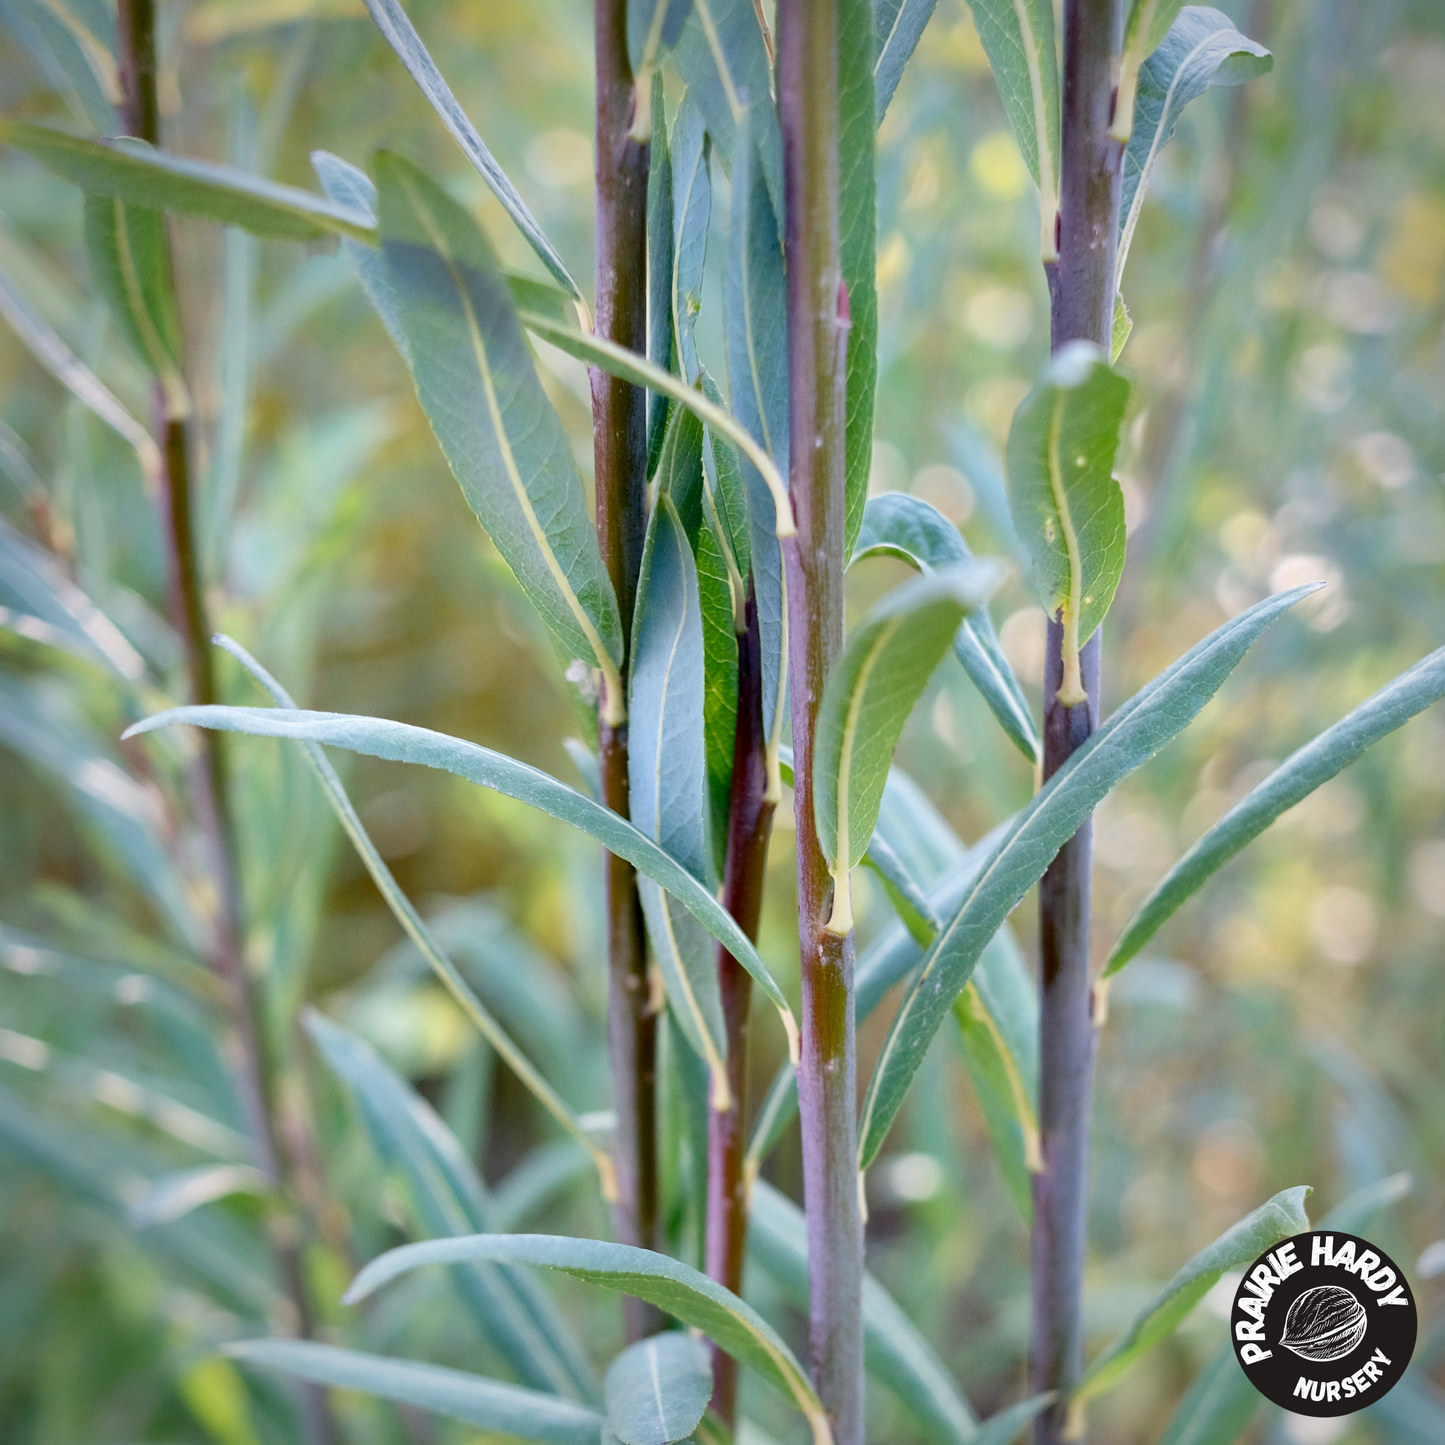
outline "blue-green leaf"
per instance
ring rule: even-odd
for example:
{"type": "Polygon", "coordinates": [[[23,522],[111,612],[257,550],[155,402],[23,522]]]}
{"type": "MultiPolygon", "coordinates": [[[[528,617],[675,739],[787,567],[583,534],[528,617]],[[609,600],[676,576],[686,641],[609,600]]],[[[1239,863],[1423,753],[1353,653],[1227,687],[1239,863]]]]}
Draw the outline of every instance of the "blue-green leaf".
{"type": "MultiPolygon", "coordinates": [[[[760,176],[747,124],[739,128],[739,148],[733,160],[725,292],[725,317],[733,415],[771,458],[785,460],[789,457],[786,310],[786,289],[778,227],[760,176]]],[[[770,501],[763,477],[751,458],[742,457],[750,530],[750,549],[761,646],[763,728],[767,742],[771,792],[786,702],[786,584],[782,548],[768,526],[770,501]]]]}
{"type": "MultiPolygon", "coordinates": [[[[385,1164],[402,1172],[412,1212],[421,1231],[430,1237],[448,1237],[491,1227],[490,1206],[483,1184],[458,1143],[432,1108],[392,1071],[365,1042],[313,1011],[306,1019],[307,1029],[332,1071],[346,1084],[360,1106],[373,1144],[385,1164]]],[[[457,1292],[494,1344],[527,1385],[576,1398],[595,1398],[596,1382],[583,1352],[554,1305],[525,1271],[509,1265],[483,1262],[453,1273],[457,1292]]]]}
{"type": "Polygon", "coordinates": [[[1307,585],[1267,598],[1210,634],[1121,707],[1071,757],[1009,825],[969,885],[957,910],[945,921],[896,1017],[869,1086],[860,1124],[860,1168],[873,1160],[933,1037],[996,930],[1080,825],[1120,780],[1151,757],[1197,716],[1262,631],[1316,586],[1307,585]]]}
{"type": "Polygon", "coordinates": [[[804,1370],[772,1327],[740,1298],[697,1271],[669,1257],[632,1246],[593,1240],[542,1235],[480,1235],[406,1246],[386,1253],[363,1268],[345,1298],[355,1304],[400,1274],[424,1265],[465,1263],[483,1259],[512,1261],[555,1270],[647,1301],[711,1338],[719,1347],[781,1389],[807,1417],[816,1445],[831,1445],[828,1421],[804,1370]]]}
{"type": "Polygon", "coordinates": [[[1239,85],[1267,72],[1274,63],[1268,50],[1239,33],[1226,15],[1208,6],[1185,6],[1178,15],[1166,37],[1140,69],[1132,129],[1124,159],[1115,283],[1121,281],[1149,179],[1159,151],[1172,136],[1184,107],[1212,85],[1239,85]]]}
{"type": "Polygon", "coordinates": [[[62,131],[18,121],[0,122],[0,140],[20,148],[60,175],[92,194],[113,196],[128,204],[203,218],[276,239],[310,242],[334,233],[374,244],[377,238],[371,216],[301,190],[209,162],[174,156],[127,137],[105,142],[86,140],[62,131]]]}
{"type": "Polygon", "coordinates": [[[908,717],[965,615],[983,605],[999,576],[995,565],[977,561],[918,578],[893,591],[852,634],[828,677],[819,707],[813,767],[814,810],[819,843],[834,878],[834,903],[828,929],[844,935],[853,927],[849,870],[861,861],[874,829],[894,749],[908,717]]]}
{"type": "Polygon", "coordinates": [[[1365,750],[1445,695],[1445,651],[1443,647],[1417,663],[1290,757],[1193,844],[1136,910],[1111,952],[1104,976],[1112,975],[1135,957],[1162,925],[1212,875],[1278,818],[1359,757],[1365,750]]]}
{"type": "MultiPolygon", "coordinates": [[[[881,553],[896,556],[925,571],[972,561],[972,554],[955,526],[925,500],[900,493],[885,493],[867,500],[853,561],[881,553]]],[[[987,608],[981,606],[965,618],[954,640],[955,654],[1011,741],[1033,762],[1041,757],[1041,745],[1029,705],[1013,671],[1003,653],[987,608]]]]}
{"type": "Polygon", "coordinates": [[[1017,411],[1009,435],[1007,453],[1009,500],[1017,529],[1032,557],[1035,589],[1047,614],[1062,621],[1064,674],[1058,693],[1061,704],[1074,707],[1084,700],[1078,653],[1106,615],[1124,567],[1125,525],[1122,491],[1112,472],[1129,391],[1128,382],[1110,368],[1101,350],[1087,342],[1070,342],[1056,354],[1017,411]]]}
{"type": "MultiPolygon", "coordinates": [[[[927,1438],[953,1445],[969,1445],[977,1439],[977,1420],[970,1405],[930,1345],[872,1273],[865,1273],[862,1300],[865,1356],[869,1373],[887,1385],[924,1428],[927,1438]]],[[[808,1307],[808,1248],[804,1215],[793,1202],[764,1180],[753,1183],[748,1234],[748,1252],[778,1284],[796,1306],[808,1307]]]]}
{"type": "Polygon", "coordinates": [[[114,51],[114,23],[112,19],[103,36],[64,0],[2,0],[0,15],[52,86],[62,96],[78,121],[106,135],[118,129],[114,107],[122,102],[122,89],[114,51]]]}
{"type": "Polygon", "coordinates": [[[849,321],[846,364],[845,431],[845,560],[850,556],[862,522],[872,458],[873,425],[878,363],[875,144],[877,124],[873,67],[875,59],[874,18],[871,0],[838,0],[838,68],[839,256],[849,321]]]}
{"type": "Polygon", "coordinates": [[[903,71],[936,7],[937,0],[877,0],[874,6],[876,59],[874,65],[876,121],[881,124],[903,71]]]}
{"type": "Polygon", "coordinates": [[[678,898],[745,967],[783,1016],[791,1039],[795,1039],[793,1019],[786,1000],[751,943],[708,889],[679,863],[629,821],[545,773],[489,749],[425,729],[381,719],[296,710],[212,706],[176,708],[143,720],[128,731],[127,736],[181,723],[261,736],[284,738],[340,747],[367,755],[439,768],[514,798],[581,829],[678,898]]]}
{"type": "Polygon", "coordinates": [[[1114,114],[1109,131],[1110,139],[1127,143],[1131,137],[1137,100],[1139,71],[1143,62],[1163,41],[1181,8],[1184,0],[1131,0],[1125,24],[1118,83],[1115,90],[1114,114]]]}
{"type": "Polygon", "coordinates": [[[762,169],[775,218],[784,215],[782,142],[777,112],[772,95],[772,59],[753,0],[695,0],[672,54],[688,90],[694,95],[725,169],[731,174],[749,133],[760,154],[762,169]]]}
{"type": "MultiPolygon", "coordinates": [[[[652,141],[648,177],[647,208],[647,263],[648,297],[647,311],[648,359],[663,371],[675,369],[674,322],[672,311],[673,255],[673,221],[674,209],[671,159],[666,122],[662,74],[654,71],[650,96],[652,141]]],[[[656,392],[647,393],[648,475],[653,474],[661,449],[668,412],[668,398],[656,392]]]]}
{"type": "Polygon", "coordinates": [[[571,274],[500,166],[495,160],[445,82],[398,0],[366,0],[368,11],[386,39],[462,149],[517,226],[542,263],[568,293],[580,300],[582,294],[571,274]]]}
{"type": "Polygon", "coordinates": [[[703,1341],[683,1332],[665,1331],[633,1344],[615,1358],[605,1375],[606,1426],[623,1445],[672,1445],[687,1438],[702,1419],[711,1397],[713,1386],[711,1352],[703,1341]]]}
{"type": "Polygon", "coordinates": [[[669,255],[672,268],[670,309],[674,330],[673,352],[682,376],[690,384],[697,382],[700,370],[694,337],[695,318],[700,309],[711,207],[711,186],[708,162],[710,148],[703,115],[689,90],[679,103],[670,138],[670,167],[672,178],[673,229],[669,255]]]}
{"type": "Polygon", "coordinates": [[[259,1339],[232,1343],[225,1353],[246,1363],[340,1389],[352,1390],[408,1404],[491,1431],[549,1445],[597,1445],[604,1418],[596,1411],[551,1395],[447,1368],[386,1357],[309,1341],[281,1339],[259,1339]]]}
{"type": "Polygon", "coordinates": [[[384,152],[376,160],[383,251],[420,400],[470,505],[567,656],[602,670],[605,708],[620,723],[624,705],[619,669],[622,655],[621,620],[565,431],[538,378],[490,244],[468,212],[413,165],[384,152]]]}
{"type": "MultiPolygon", "coordinates": [[[[709,861],[703,641],[697,574],[688,539],[670,496],[662,494],[652,514],[641,569],[632,635],[629,759],[631,819],[701,883],[707,877],[709,861]]],[[[725,1068],[727,1043],[718,988],[715,950],[707,930],[654,883],[644,877],[638,884],[650,938],[676,1017],[694,1051],[706,1061],[711,1076],[714,1107],[725,1109],[732,1103],[725,1068]]]]}

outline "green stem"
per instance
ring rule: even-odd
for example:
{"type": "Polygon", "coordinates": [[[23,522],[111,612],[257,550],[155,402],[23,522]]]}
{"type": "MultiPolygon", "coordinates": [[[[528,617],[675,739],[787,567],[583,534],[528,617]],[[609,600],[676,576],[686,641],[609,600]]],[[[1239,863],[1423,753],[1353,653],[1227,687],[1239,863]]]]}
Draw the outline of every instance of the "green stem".
{"type": "MultiPolygon", "coordinates": [[[[654,1248],[658,1242],[659,1194],[656,1105],[656,1017],[651,1006],[642,915],[633,867],[610,853],[603,856],[609,975],[609,1041],[617,1122],[618,1228],[624,1242],[654,1248]]],[[[627,50],[626,0],[595,0],[596,81],[596,336],[635,352],[646,351],[646,209],[650,145],[631,139],[634,81],[627,50]]],[[[632,616],[645,533],[646,451],[645,391],[594,367],[590,373],[593,409],[597,536],[623,618],[625,679],[632,616]]],[[[629,814],[628,751],[625,699],[602,698],[599,716],[599,762],[604,803],[625,817],[629,814]]],[[[661,1328],[662,1318],[653,1307],[629,1299],[627,1332],[634,1340],[661,1328]]]]}
{"type": "Polygon", "coordinates": [[[789,674],[792,701],[802,1013],[799,1089],[810,1278],[810,1345],[815,1383],[839,1445],[860,1445],[863,1439],[862,1230],[856,1162],[856,1051],[853,998],[853,937],[828,931],[833,885],[813,819],[812,772],[817,713],[827,675],[843,644],[845,396],[848,308],[839,255],[838,22],[836,0],[782,0],[778,9],[779,100],[784,149],[789,389],[790,471],[797,535],[786,542],[789,674]]]}
{"type": "MultiPolygon", "coordinates": [[[[1090,1096],[1096,1036],[1089,965],[1092,822],[1066,843],[1040,882],[1041,981],[1039,1119],[1043,1168],[1033,1176],[1032,1274],[1033,1318],[1030,1382],[1033,1391],[1058,1391],[1059,1402],[1035,1418],[1035,1445],[1081,1440],[1085,1429],[1081,1411],[1070,1411],[1067,1397],[1083,1369],[1082,1288],[1086,1250],[1090,1096]]],[[[1114,49],[1120,18],[1120,0],[1065,0],[1059,258],[1048,269],[1054,350],[1081,338],[1109,351],[1115,295],[1115,263],[1123,147],[1107,135],[1112,118],[1114,49]]],[[[1077,673],[1065,663],[1065,627],[1051,618],[1046,656],[1043,777],[1046,781],[1090,735],[1098,722],[1101,633],[1097,632],[1077,655],[1077,673]]]]}

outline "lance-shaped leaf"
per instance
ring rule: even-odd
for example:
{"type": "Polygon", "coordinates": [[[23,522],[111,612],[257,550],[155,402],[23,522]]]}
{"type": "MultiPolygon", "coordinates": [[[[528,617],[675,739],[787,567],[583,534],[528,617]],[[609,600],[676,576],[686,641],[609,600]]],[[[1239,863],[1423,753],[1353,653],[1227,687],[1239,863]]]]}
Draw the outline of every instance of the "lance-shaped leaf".
{"type": "Polygon", "coordinates": [[[1310,1186],[1297,1186],[1278,1193],[1232,1227],[1183,1266],[1158,1295],[1136,1318],[1127,1331],[1109,1346],[1088,1366],[1070,1404],[1077,1407],[1112,1387],[1140,1356],[1174,1330],[1225,1272],[1248,1263],[1278,1241],[1311,1229],[1304,1205],[1310,1186]]]}
{"type": "Polygon", "coordinates": [[[914,939],[924,946],[931,942],[941,924],[924,891],[880,832],[876,828],[863,861],[877,876],[897,916],[914,939]]]}
{"type": "Polygon", "coordinates": [[[334,233],[374,244],[377,236],[371,216],[307,192],[226,167],[162,152],[131,138],[92,142],[51,128],[15,121],[0,122],[0,139],[27,152],[52,170],[92,194],[116,197],[127,204],[192,216],[239,227],[259,236],[296,241],[313,241],[334,233]]]}
{"type": "MultiPolygon", "coordinates": [[[[646,90],[652,75],[664,55],[675,45],[690,11],[692,0],[627,0],[627,32],[629,59],[638,83],[637,89],[639,94],[646,90]]],[[[649,139],[649,134],[634,133],[634,138],[643,141],[649,139]]],[[[652,135],[658,134],[654,126],[652,135]]]]}
{"type": "MultiPolygon", "coordinates": [[[[927,1438],[953,1445],[968,1445],[976,1440],[978,1427],[974,1411],[931,1346],[874,1275],[865,1272],[862,1293],[862,1314],[867,1371],[890,1388],[924,1428],[927,1438]]],[[[808,1299],[808,1254],[805,1218],[797,1205],[765,1181],[757,1179],[752,1188],[747,1245],[749,1258],[762,1266],[794,1304],[806,1310],[808,1299]]]]}
{"type": "Polygon", "coordinates": [[[1131,0],[1125,25],[1123,49],[1120,60],[1120,73],[1115,95],[1114,116],[1109,129],[1110,138],[1123,143],[1131,138],[1137,97],[1139,70],[1144,61],[1163,41],[1181,8],[1184,0],[1131,0]]]}
{"type": "Polygon", "coordinates": [[[514,798],[582,830],[678,898],[753,977],[782,1016],[790,1037],[790,1052],[796,1054],[797,1038],[794,1020],[784,996],[751,943],[710,891],[679,863],[626,819],[541,771],[486,748],[425,729],[382,719],[296,710],[209,706],[175,708],[144,720],[128,730],[126,737],[180,723],[268,737],[284,738],[345,748],[366,755],[439,768],[514,798]]]}
{"type": "Polygon", "coordinates": [[[839,257],[843,283],[839,304],[848,322],[845,390],[845,516],[844,559],[850,556],[861,525],[871,467],[878,350],[875,147],[877,123],[873,70],[875,57],[874,16],[871,0],[838,0],[838,44],[839,257]]]}
{"type": "Polygon", "coordinates": [[[1047,613],[1062,620],[1064,676],[1057,693],[1062,704],[1073,707],[1085,700],[1078,655],[1107,613],[1125,563],[1125,524],[1122,491],[1112,472],[1129,391],[1128,383],[1110,368],[1101,350],[1087,342],[1071,342],[1058,352],[1015,414],[1007,446],[1009,500],[1016,527],[1032,558],[1035,588],[1047,613]]]}
{"type": "Polygon", "coordinates": [[[832,1437],[824,1411],[804,1371],[776,1331],[744,1301],[704,1275],[675,1259],[636,1247],[600,1241],[544,1235],[481,1235],[400,1247],[384,1254],[364,1268],[347,1293],[346,1302],[356,1303],[402,1273],[423,1265],[464,1263],[480,1259],[506,1260],[552,1269],[645,1300],[712,1339],[723,1350],[787,1394],[807,1418],[815,1445],[830,1445],[832,1437]]]}
{"type": "Polygon", "coordinates": [[[903,71],[936,7],[937,0],[878,0],[874,6],[875,34],[874,91],[877,123],[881,124],[903,71]]]}
{"type": "MultiPolygon", "coordinates": [[[[886,493],[868,500],[853,560],[880,553],[896,556],[925,571],[971,561],[972,554],[955,526],[927,501],[901,493],[886,493]]],[[[954,640],[954,652],[1011,741],[1032,761],[1038,761],[1042,750],[1029,705],[1013,671],[1003,653],[986,606],[965,617],[954,640]]]]}
{"type": "Polygon", "coordinates": [[[469,213],[414,166],[385,152],[376,161],[383,254],[406,336],[416,390],[448,461],[470,505],[566,655],[602,670],[605,702],[614,722],[622,721],[624,703],[619,672],[622,655],[622,625],[565,431],[539,380],[491,246],[469,213]]]}
{"type": "Polygon", "coordinates": [[[1027,890],[1039,879],[1060,848],[1120,780],[1151,757],[1198,714],[1263,630],[1316,586],[1306,585],[1265,599],[1210,634],[1121,707],[1084,743],[1003,831],[929,951],[893,1023],[870,1084],[860,1123],[860,1168],[875,1158],[938,1026],[969,979],[985,946],[1027,890]]]}
{"type": "MultiPolygon", "coordinates": [[[[743,125],[733,165],[725,285],[725,319],[732,406],[738,421],[772,459],[789,457],[786,310],[786,287],[778,228],[761,179],[747,125],[743,125]]],[[[787,688],[786,583],[782,548],[767,529],[767,496],[756,460],[744,453],[742,460],[749,521],[750,551],[761,647],[762,709],[769,768],[769,792],[773,793],[787,688]]]]}
{"type": "Polygon", "coordinates": [[[303,1340],[261,1339],[231,1343],[225,1353],[243,1362],[320,1384],[401,1402],[493,1432],[547,1445],[597,1445],[604,1418],[595,1410],[552,1395],[443,1367],[402,1360],[303,1340]]]}
{"type": "Polygon", "coordinates": [[[711,207],[711,186],[708,162],[710,148],[703,115],[689,90],[680,101],[669,141],[672,182],[673,228],[670,252],[671,270],[670,312],[674,329],[673,352],[682,377],[691,384],[697,382],[700,370],[694,337],[695,318],[700,309],[711,207]]]}
{"type": "Polygon", "coordinates": [[[604,1382],[606,1426],[623,1445],[669,1445],[686,1439],[700,1422],[711,1398],[713,1383],[711,1355],[705,1343],[689,1334],[668,1330],[635,1343],[620,1353],[608,1368],[604,1382]]]}
{"type": "Polygon", "coordinates": [[[700,526],[695,550],[702,629],[704,687],[703,720],[713,872],[720,878],[725,871],[727,835],[736,732],[738,699],[739,638],[735,630],[735,607],[732,583],[723,554],[710,523],[700,526]]]}
{"type": "MultiPolygon", "coordinates": [[[[663,371],[674,369],[674,326],[671,297],[674,268],[672,252],[674,207],[671,164],[661,72],[653,73],[650,102],[652,144],[647,187],[647,327],[649,360],[663,371]]],[[[667,397],[650,391],[647,398],[648,476],[653,474],[660,451],[668,412],[667,397]]]]}
{"type": "MultiPolygon", "coordinates": [[[[751,571],[751,526],[747,490],[738,453],[728,442],[705,426],[703,452],[703,463],[706,486],[704,500],[709,520],[726,566],[733,595],[734,629],[739,631],[745,624],[746,581],[751,571]]],[[[704,395],[717,406],[722,407],[721,395],[710,375],[704,369],[701,374],[701,385],[704,395]]]]}
{"type": "Polygon", "coordinates": [[[819,843],[835,880],[833,909],[827,927],[841,936],[853,928],[849,870],[861,861],[874,831],[893,751],[909,715],[966,614],[983,605],[1000,575],[994,564],[977,562],[917,578],[892,592],[852,634],[827,679],[819,709],[813,767],[814,809],[819,843]]]}
{"type": "Polygon", "coordinates": [[[1227,16],[1209,6],[1185,6],[1165,38],[1140,69],[1131,136],[1124,155],[1116,281],[1121,280],[1150,175],[1161,148],[1171,138],[1184,107],[1211,85],[1239,85],[1267,72],[1274,62],[1268,50],[1238,32],[1227,16]]]}
{"type": "Polygon", "coordinates": [[[999,88],[1004,107],[1024,159],[1041,196],[1041,257],[1044,262],[1058,260],[1057,223],[1059,202],[1060,88],[1052,0],[969,0],[975,25],[999,88]]]}
{"type": "Polygon", "coordinates": [[[366,0],[367,8],[381,32],[478,172],[517,226],[542,263],[568,293],[581,300],[581,291],[556,251],[452,94],[398,0],[366,0]]]}
{"type": "Polygon", "coordinates": [[[1136,910],[1111,952],[1104,976],[1112,975],[1133,959],[1171,915],[1227,862],[1278,818],[1358,758],[1366,749],[1445,695],[1445,651],[1444,647],[1427,656],[1291,756],[1194,843],[1136,910]]]}
{"type": "MultiPolygon", "coordinates": [[[[653,511],[643,556],[632,636],[629,759],[630,809],[632,820],[701,883],[708,873],[707,774],[704,727],[704,657],[697,573],[688,539],[671,498],[664,493],[653,511]]],[[[642,878],[639,888],[653,951],[662,971],[672,1009],[692,1048],[708,1065],[715,1109],[732,1106],[726,1071],[727,1044],[718,987],[715,953],[708,931],[654,883],[642,878]]]]}
{"type": "Polygon", "coordinates": [[[76,357],[61,336],[37,313],[8,274],[0,268],[0,313],[35,357],[78,400],[133,448],[148,490],[154,492],[159,486],[162,469],[161,455],[152,436],[101,380],[76,357]]]}
{"type": "Polygon", "coordinates": [[[114,196],[87,195],[84,208],[85,236],[93,277],[130,345],[163,387],[170,415],[182,418],[190,409],[182,373],[180,323],[176,303],[163,213],[145,207],[129,206],[114,196]]]}
{"type": "MultiPolygon", "coordinates": [[[[400,1172],[417,1228],[428,1237],[446,1237],[486,1229],[493,1223],[486,1190],[456,1139],[429,1105],[379,1058],[367,1043],[313,1011],[306,1016],[306,1029],[334,1074],[347,1086],[361,1110],[372,1143],[386,1168],[400,1172]]],[[[575,1398],[595,1397],[596,1383],[585,1356],[556,1307],[526,1271],[510,1265],[484,1262],[455,1272],[452,1280],[465,1306],[526,1385],[575,1398]]]]}
{"type": "Polygon", "coordinates": [[[672,56],[689,91],[694,95],[725,170],[731,177],[738,152],[746,146],[749,133],[760,155],[764,181],[775,217],[783,217],[783,165],[781,132],[772,94],[772,57],[753,0],[695,0],[672,56]]]}

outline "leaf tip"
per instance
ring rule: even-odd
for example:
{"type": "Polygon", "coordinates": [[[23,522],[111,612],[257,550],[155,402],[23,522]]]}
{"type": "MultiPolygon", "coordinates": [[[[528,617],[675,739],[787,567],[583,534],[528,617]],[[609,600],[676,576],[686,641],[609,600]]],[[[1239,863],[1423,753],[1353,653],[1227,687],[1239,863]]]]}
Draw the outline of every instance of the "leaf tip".
{"type": "Polygon", "coordinates": [[[785,1004],[778,1009],[787,1038],[788,1054],[790,1063],[795,1071],[799,1068],[801,1056],[799,1029],[791,1010],[785,1004]]]}

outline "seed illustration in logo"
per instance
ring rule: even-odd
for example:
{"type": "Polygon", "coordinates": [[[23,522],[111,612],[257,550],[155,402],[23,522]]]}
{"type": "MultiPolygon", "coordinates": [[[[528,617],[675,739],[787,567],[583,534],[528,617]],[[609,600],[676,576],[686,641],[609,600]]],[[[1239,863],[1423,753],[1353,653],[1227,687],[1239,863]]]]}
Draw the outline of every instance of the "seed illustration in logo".
{"type": "Polygon", "coordinates": [[[1368,1319],[1365,1307],[1349,1289],[1333,1285],[1321,1285],[1306,1290],[1290,1305],[1285,1321],[1285,1329],[1280,1343],[1300,1357],[1314,1362],[1327,1362],[1343,1358],[1358,1346],[1367,1329],[1368,1319]]]}

